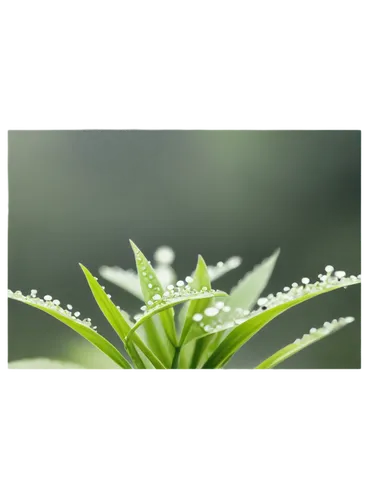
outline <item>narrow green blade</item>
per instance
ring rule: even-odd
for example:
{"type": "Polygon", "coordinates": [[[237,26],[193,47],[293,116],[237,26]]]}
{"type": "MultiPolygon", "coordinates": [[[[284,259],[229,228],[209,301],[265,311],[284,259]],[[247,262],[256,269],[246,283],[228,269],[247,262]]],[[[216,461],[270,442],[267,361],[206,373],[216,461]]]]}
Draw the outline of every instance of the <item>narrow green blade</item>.
{"type": "Polygon", "coordinates": [[[225,365],[239,348],[269,322],[282,313],[294,306],[306,301],[319,295],[356,284],[360,283],[360,278],[355,276],[347,278],[336,278],[329,276],[322,276],[323,281],[296,287],[290,289],[287,287],[286,293],[279,292],[276,296],[273,296],[268,299],[260,299],[262,306],[257,310],[246,316],[240,316],[233,321],[232,319],[227,322],[221,318],[222,323],[216,325],[211,323],[209,333],[202,332],[202,337],[208,335],[233,328],[227,336],[218,346],[205,363],[203,368],[219,368],[225,365]]]}
{"type": "Polygon", "coordinates": [[[8,291],[8,297],[12,299],[17,300],[45,312],[54,317],[75,331],[116,362],[121,368],[128,369],[132,368],[130,364],[118,350],[114,346],[91,327],[88,320],[84,320],[82,321],[77,318],[68,310],[64,310],[59,304],[55,304],[51,301],[41,299],[35,296],[25,296],[20,292],[14,292],[8,291]]]}
{"type": "Polygon", "coordinates": [[[131,328],[131,327],[119,310],[114,304],[96,279],[84,265],[80,264],[81,269],[84,273],[91,291],[97,304],[105,317],[122,341],[124,342],[131,328]]]}
{"type": "Polygon", "coordinates": [[[326,322],[323,327],[316,329],[315,328],[311,329],[309,334],[305,334],[301,339],[297,339],[293,343],[288,345],[281,349],[265,360],[256,367],[258,369],[270,369],[275,367],[287,359],[314,343],[341,329],[348,324],[354,321],[354,317],[347,317],[334,320],[330,323],[326,322]]]}
{"type": "MultiPolygon", "coordinates": [[[[196,300],[190,302],[186,313],[181,335],[180,345],[182,345],[186,342],[194,339],[193,333],[196,322],[192,319],[196,315],[203,315],[204,310],[208,307],[212,299],[212,297],[206,299],[196,300]]],[[[203,291],[211,290],[211,284],[206,264],[202,256],[199,254],[197,265],[191,282],[190,279],[188,284],[193,289],[203,291]]]]}
{"type": "MultiPolygon", "coordinates": [[[[158,296],[160,298],[163,293],[163,288],[152,266],[137,246],[130,239],[130,243],[134,253],[138,274],[145,303],[147,305],[153,304],[158,296]]],[[[177,344],[177,338],[174,321],[174,315],[173,310],[170,309],[160,312],[160,318],[166,335],[171,343],[175,347],[177,344]]],[[[162,348],[165,344],[165,338],[160,337],[159,341],[162,348]]]]}
{"type": "Polygon", "coordinates": [[[265,288],[273,272],[280,250],[278,249],[269,257],[260,264],[255,267],[251,272],[247,273],[231,291],[228,300],[226,301],[226,305],[232,308],[236,308],[251,309],[265,288]]]}
{"type": "Polygon", "coordinates": [[[173,293],[167,297],[163,297],[157,304],[149,307],[149,309],[146,309],[143,315],[139,315],[139,318],[135,324],[129,332],[127,339],[133,338],[133,333],[143,324],[150,318],[159,313],[167,310],[187,301],[192,301],[211,298],[214,297],[222,297],[228,295],[224,292],[216,290],[212,290],[205,292],[200,292],[193,290],[194,291],[184,292],[180,295],[173,295],[173,293]]]}
{"type": "MultiPolygon", "coordinates": [[[[132,326],[125,318],[123,314],[117,308],[91,273],[81,263],[80,265],[85,275],[91,290],[96,301],[103,314],[124,343],[126,349],[129,350],[129,345],[126,341],[132,326]]],[[[165,368],[165,366],[159,358],[144,344],[142,340],[133,336],[133,343],[138,346],[153,364],[159,368],[165,368]]],[[[130,348],[134,355],[134,350],[130,347],[130,348]]]]}
{"type": "Polygon", "coordinates": [[[99,273],[103,278],[116,285],[141,300],[143,300],[143,295],[142,293],[138,276],[136,272],[132,270],[125,270],[117,266],[112,267],[108,266],[101,266],[99,269],[99,273]]]}

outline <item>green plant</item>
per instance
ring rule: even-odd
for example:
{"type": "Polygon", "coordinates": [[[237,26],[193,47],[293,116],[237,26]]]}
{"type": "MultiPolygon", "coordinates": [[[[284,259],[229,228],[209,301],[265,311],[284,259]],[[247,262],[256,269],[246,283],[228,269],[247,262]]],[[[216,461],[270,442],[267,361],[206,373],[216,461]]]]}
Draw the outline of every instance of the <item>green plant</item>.
{"type": "MultiPolygon", "coordinates": [[[[135,316],[133,322],[127,313],[113,303],[110,296],[85,266],[81,266],[97,305],[120,338],[124,347],[124,354],[96,331],[89,318],[81,320],[79,311],[72,313],[73,307],[68,304],[64,309],[59,301],[46,294],[43,298],[37,297],[37,290],[33,290],[26,296],[19,291],[8,291],[9,297],[44,311],[70,327],[108,356],[122,368],[155,369],[178,368],[223,368],[235,353],[270,321],[290,308],[318,295],[360,283],[361,276],[347,276],[344,271],[334,271],[333,266],[326,266],[324,274],[320,274],[317,281],[312,284],[308,278],[302,278],[302,284],[294,283],[280,292],[259,298],[266,286],[274,268],[279,252],[277,251],[244,276],[229,294],[212,288],[211,282],[241,264],[240,257],[233,257],[224,263],[220,262],[215,266],[207,266],[203,258],[199,255],[195,271],[191,275],[173,285],[176,278],[172,265],[174,258],[173,251],[167,247],[160,247],[155,254],[155,269],[135,244],[131,241],[138,273],[117,268],[104,267],[100,269],[101,276],[130,292],[143,301],[140,313],[135,316]],[[179,313],[175,316],[175,308],[180,307],[179,313]]],[[[334,332],[354,320],[351,316],[325,323],[320,329],[312,328],[309,333],[274,354],[255,368],[272,368],[302,349],[334,332]]]]}

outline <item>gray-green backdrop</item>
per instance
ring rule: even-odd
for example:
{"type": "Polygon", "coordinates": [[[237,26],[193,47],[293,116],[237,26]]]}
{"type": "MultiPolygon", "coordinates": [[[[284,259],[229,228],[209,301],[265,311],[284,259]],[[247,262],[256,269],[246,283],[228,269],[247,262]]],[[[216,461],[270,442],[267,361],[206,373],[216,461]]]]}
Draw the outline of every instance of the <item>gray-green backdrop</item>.
{"type": "MultiPolygon", "coordinates": [[[[281,246],[281,255],[267,292],[276,292],[305,276],[314,277],[329,263],[354,275],[360,273],[360,131],[11,131],[9,138],[9,288],[27,291],[34,287],[43,295],[48,293],[65,303],[70,302],[98,325],[98,329],[116,344],[118,340],[95,305],[78,264],[82,262],[95,272],[101,264],[135,267],[127,239],[132,238],[146,254],[151,256],[157,245],[168,244],[177,252],[176,269],[183,277],[194,267],[198,251],[210,265],[234,255],[243,256],[242,267],[218,281],[218,287],[228,290],[248,269],[281,246]]],[[[358,286],[314,299],[289,311],[271,323],[236,355],[229,366],[235,368],[251,368],[263,357],[328,320],[345,315],[355,315],[356,322],[284,363],[282,368],[360,368],[360,290],[358,286]]],[[[21,304],[12,302],[9,306],[9,360],[40,356],[80,361],[89,366],[109,367],[103,357],[72,332],[55,320],[21,304]]],[[[106,288],[126,310],[135,313],[139,306],[137,301],[116,287],[106,283],[106,288]]]]}

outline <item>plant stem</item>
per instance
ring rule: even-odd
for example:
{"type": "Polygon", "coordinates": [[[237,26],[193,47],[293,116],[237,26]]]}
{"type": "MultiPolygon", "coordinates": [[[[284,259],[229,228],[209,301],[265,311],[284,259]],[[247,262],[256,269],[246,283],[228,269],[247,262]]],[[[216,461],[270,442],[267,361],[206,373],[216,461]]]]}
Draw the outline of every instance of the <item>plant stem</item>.
{"type": "Polygon", "coordinates": [[[180,346],[176,346],[175,351],[174,357],[172,363],[172,369],[177,369],[178,367],[179,361],[179,357],[181,348],[180,346]]]}

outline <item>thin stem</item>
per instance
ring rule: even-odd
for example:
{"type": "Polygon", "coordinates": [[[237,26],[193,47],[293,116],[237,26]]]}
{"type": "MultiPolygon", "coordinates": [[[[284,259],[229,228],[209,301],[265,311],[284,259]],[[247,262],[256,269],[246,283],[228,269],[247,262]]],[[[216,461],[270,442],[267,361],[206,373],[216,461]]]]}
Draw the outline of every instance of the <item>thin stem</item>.
{"type": "Polygon", "coordinates": [[[172,369],[178,369],[179,359],[180,352],[181,348],[180,346],[176,346],[175,351],[174,357],[172,363],[172,369]]]}

